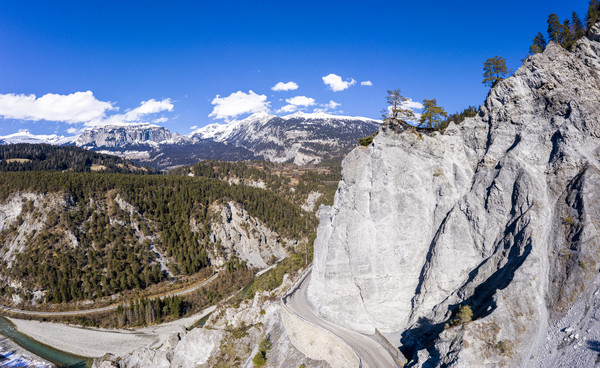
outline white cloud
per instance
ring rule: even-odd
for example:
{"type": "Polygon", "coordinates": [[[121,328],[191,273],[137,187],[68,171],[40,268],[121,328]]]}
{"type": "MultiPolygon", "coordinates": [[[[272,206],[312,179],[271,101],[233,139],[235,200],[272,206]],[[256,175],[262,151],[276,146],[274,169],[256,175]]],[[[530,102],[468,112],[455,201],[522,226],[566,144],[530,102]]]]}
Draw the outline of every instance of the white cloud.
{"type": "Polygon", "coordinates": [[[172,111],[174,106],[171,102],[170,98],[169,98],[158,101],[151,99],[147,101],[142,101],[140,106],[126,113],[125,117],[127,121],[133,121],[138,120],[141,116],[160,112],[165,111],[172,111]]]}
{"type": "Polygon", "coordinates": [[[298,106],[290,104],[284,106],[276,112],[280,113],[291,113],[296,111],[300,108],[298,106]]]}
{"type": "Polygon", "coordinates": [[[167,117],[163,117],[155,119],[154,118],[153,123],[154,123],[158,124],[166,122],[169,120],[167,117]]]}
{"type": "MultiPolygon", "coordinates": [[[[76,92],[66,95],[55,94],[49,93],[38,98],[33,94],[28,95],[22,94],[0,94],[0,118],[11,119],[20,119],[34,121],[43,120],[61,122],[72,124],[84,124],[84,126],[93,126],[115,124],[126,124],[142,122],[147,116],[165,111],[172,112],[174,105],[169,98],[158,101],[154,99],[141,102],[139,106],[123,114],[114,114],[107,116],[107,112],[119,110],[112,102],[98,101],[90,90],[85,92],[76,92]]],[[[167,121],[168,117],[160,117],[152,121],[156,123],[163,123],[167,121]]],[[[79,133],[81,129],[71,128],[66,131],[70,134],[79,133]]]]}
{"type": "Polygon", "coordinates": [[[284,106],[276,112],[281,113],[291,113],[301,109],[305,107],[312,106],[316,104],[315,100],[312,98],[304,96],[294,96],[296,97],[289,98],[285,100],[288,104],[284,106]]]}
{"type": "Polygon", "coordinates": [[[285,91],[296,90],[298,89],[298,85],[295,82],[291,81],[290,82],[284,83],[283,82],[279,82],[274,86],[271,89],[274,91],[285,91]]]}
{"type": "Polygon", "coordinates": [[[72,124],[77,123],[88,122],[104,118],[106,111],[115,109],[111,103],[97,100],[91,91],[77,92],[67,95],[54,94],[50,93],[37,98],[34,94],[27,95],[23,94],[0,94],[0,116],[7,119],[19,119],[36,121],[43,120],[63,122],[72,124]]]}
{"type": "Polygon", "coordinates": [[[402,103],[402,107],[412,109],[417,109],[421,110],[424,106],[419,102],[411,100],[413,99],[408,98],[408,100],[402,103]]]}
{"type": "Polygon", "coordinates": [[[310,106],[315,105],[315,99],[304,96],[296,96],[285,100],[287,103],[292,105],[299,106],[310,106]]]}
{"type": "Polygon", "coordinates": [[[324,84],[328,85],[331,90],[335,92],[344,90],[355,84],[357,82],[353,79],[350,79],[350,81],[343,81],[343,79],[339,76],[335,74],[329,74],[329,75],[322,77],[324,84]]]}
{"type": "Polygon", "coordinates": [[[365,81],[363,81],[361,82],[361,86],[373,86],[373,83],[369,80],[365,81]]]}
{"type": "Polygon", "coordinates": [[[332,100],[329,100],[331,101],[327,104],[323,105],[325,107],[334,110],[338,107],[342,105],[341,104],[336,102],[332,100]]]}
{"type": "Polygon", "coordinates": [[[196,130],[200,127],[198,125],[194,125],[188,128],[191,130],[196,130]]]}
{"type": "Polygon", "coordinates": [[[269,111],[270,104],[267,100],[266,95],[259,95],[250,90],[247,94],[241,91],[235,92],[226,97],[221,97],[218,94],[211,102],[214,106],[213,110],[209,116],[214,118],[227,120],[243,114],[269,111]]]}
{"type": "MultiPolygon", "coordinates": [[[[86,126],[113,125],[132,124],[143,122],[147,115],[151,115],[165,111],[173,111],[174,106],[170,98],[167,98],[159,101],[152,99],[146,101],[142,101],[139,106],[123,114],[114,114],[105,119],[96,120],[86,123],[86,126]]],[[[164,123],[169,119],[165,117],[161,117],[154,120],[155,123],[164,123]]]]}
{"type": "MultiPolygon", "coordinates": [[[[404,108],[408,109],[413,110],[415,117],[415,119],[410,121],[414,123],[417,123],[422,115],[414,110],[422,110],[424,106],[419,102],[418,101],[414,101],[410,98],[408,98],[408,100],[401,104],[401,107],[404,108]]],[[[392,106],[388,106],[387,110],[391,115],[392,107],[392,106]]]]}

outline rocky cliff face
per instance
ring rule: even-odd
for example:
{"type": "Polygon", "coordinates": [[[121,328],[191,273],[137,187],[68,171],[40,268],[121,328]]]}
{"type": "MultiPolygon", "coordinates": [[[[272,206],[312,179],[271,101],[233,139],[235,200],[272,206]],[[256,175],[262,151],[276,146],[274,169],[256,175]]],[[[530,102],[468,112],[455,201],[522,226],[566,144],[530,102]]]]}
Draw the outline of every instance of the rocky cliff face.
{"type": "Polygon", "coordinates": [[[397,338],[414,366],[535,366],[572,364],[575,352],[582,365],[593,364],[600,344],[600,326],[592,323],[598,290],[600,258],[600,160],[600,33],[597,26],[592,32],[592,39],[582,39],[570,53],[551,43],[543,54],[532,55],[516,73],[492,89],[478,115],[457,127],[452,123],[443,134],[419,132],[392,126],[383,127],[371,146],[355,148],[343,162],[343,176],[332,208],[323,208],[316,242],[312,280],[308,291],[309,300],[326,318],[370,334],[376,328],[397,338]],[[453,326],[458,307],[466,304],[473,312],[473,322],[453,326]],[[581,333],[575,340],[573,328],[581,333]],[[572,345],[578,339],[586,344],[572,345]]]}
{"type": "Polygon", "coordinates": [[[286,257],[289,252],[283,247],[287,246],[294,247],[298,244],[297,240],[285,239],[256,219],[251,217],[242,206],[234,202],[229,202],[224,205],[217,205],[214,211],[216,216],[212,226],[212,231],[210,235],[214,248],[210,253],[210,258],[212,266],[221,267],[234,256],[247,262],[249,266],[262,269],[286,257]]]}
{"type": "Polygon", "coordinates": [[[187,141],[189,140],[177,133],[173,134],[168,130],[163,127],[151,124],[129,124],[127,125],[104,126],[86,130],[82,132],[75,142],[77,146],[89,149],[124,149],[137,146],[143,146],[156,147],[161,143],[171,143],[175,141],[187,141]]]}

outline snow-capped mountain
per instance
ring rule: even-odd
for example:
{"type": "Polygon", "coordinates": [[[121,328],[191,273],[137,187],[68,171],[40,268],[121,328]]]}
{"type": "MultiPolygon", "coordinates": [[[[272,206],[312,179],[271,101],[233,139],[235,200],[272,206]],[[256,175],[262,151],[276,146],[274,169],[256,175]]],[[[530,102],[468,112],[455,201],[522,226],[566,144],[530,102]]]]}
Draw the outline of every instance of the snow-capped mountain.
{"type": "Polygon", "coordinates": [[[297,164],[318,163],[325,159],[340,159],[356,144],[357,139],[371,134],[378,130],[380,122],[376,120],[361,117],[341,116],[322,113],[307,113],[299,112],[281,117],[261,112],[242,120],[237,120],[224,124],[210,124],[193,132],[188,136],[193,139],[209,139],[245,148],[257,155],[260,155],[273,162],[293,162],[297,164]]]}
{"type": "Polygon", "coordinates": [[[213,159],[234,161],[265,159],[276,162],[293,162],[297,164],[317,163],[329,159],[340,159],[356,145],[357,139],[376,132],[381,122],[375,120],[361,117],[341,116],[319,113],[308,114],[300,112],[280,117],[263,112],[254,114],[245,119],[232,121],[225,124],[210,124],[187,135],[172,132],[162,126],[146,123],[99,126],[85,129],[79,136],[65,137],[54,135],[34,135],[25,130],[0,138],[0,144],[21,143],[47,143],[59,145],[73,144],[86,149],[108,153],[135,160],[161,168],[192,164],[200,160],[213,159]]]}
{"type": "Polygon", "coordinates": [[[0,144],[14,144],[21,143],[38,144],[43,143],[55,145],[64,145],[73,144],[73,143],[77,137],[76,136],[70,137],[60,136],[55,134],[49,135],[37,135],[33,134],[27,130],[20,130],[16,133],[11,134],[4,136],[0,136],[0,144]]]}
{"type": "Polygon", "coordinates": [[[133,148],[142,149],[147,146],[145,150],[149,148],[157,148],[162,144],[176,144],[191,143],[188,138],[177,133],[172,133],[167,129],[161,126],[145,123],[140,124],[111,125],[95,127],[84,130],[76,141],[76,145],[84,148],[96,150],[100,149],[109,150],[117,149],[119,150],[133,148]]]}

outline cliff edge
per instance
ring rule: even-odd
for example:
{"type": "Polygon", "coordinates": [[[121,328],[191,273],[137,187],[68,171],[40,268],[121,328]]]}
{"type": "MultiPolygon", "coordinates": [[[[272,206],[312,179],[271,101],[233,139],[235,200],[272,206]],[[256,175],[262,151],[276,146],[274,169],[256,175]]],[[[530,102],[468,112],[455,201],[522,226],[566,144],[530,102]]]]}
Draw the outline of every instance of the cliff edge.
{"type": "Polygon", "coordinates": [[[397,334],[411,366],[485,367],[490,366],[592,366],[600,350],[600,322],[594,322],[600,281],[600,23],[569,52],[552,42],[543,53],[529,57],[515,75],[498,83],[490,92],[478,115],[457,126],[451,123],[444,133],[426,134],[388,125],[383,126],[371,146],[355,148],[344,160],[342,177],[333,207],[322,207],[311,282],[308,291],[309,302],[326,318],[364,333],[373,333],[376,328],[389,335],[397,334]],[[468,306],[473,313],[471,322],[461,323],[456,316],[460,306],[468,306]]]}

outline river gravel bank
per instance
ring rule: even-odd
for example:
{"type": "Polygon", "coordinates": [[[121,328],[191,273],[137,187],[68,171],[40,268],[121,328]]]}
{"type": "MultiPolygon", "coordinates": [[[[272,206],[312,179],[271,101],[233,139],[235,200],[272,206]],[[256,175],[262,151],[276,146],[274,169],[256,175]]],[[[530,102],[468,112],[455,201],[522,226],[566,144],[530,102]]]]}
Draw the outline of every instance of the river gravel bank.
{"type": "Polygon", "coordinates": [[[100,357],[107,353],[122,355],[143,347],[156,348],[168,342],[171,337],[176,335],[192,325],[201,318],[214,310],[213,306],[195,315],[166,323],[133,330],[86,328],[56,323],[35,321],[10,318],[20,332],[33,338],[43,343],[64,351],[74,354],[87,357],[100,357]]]}

